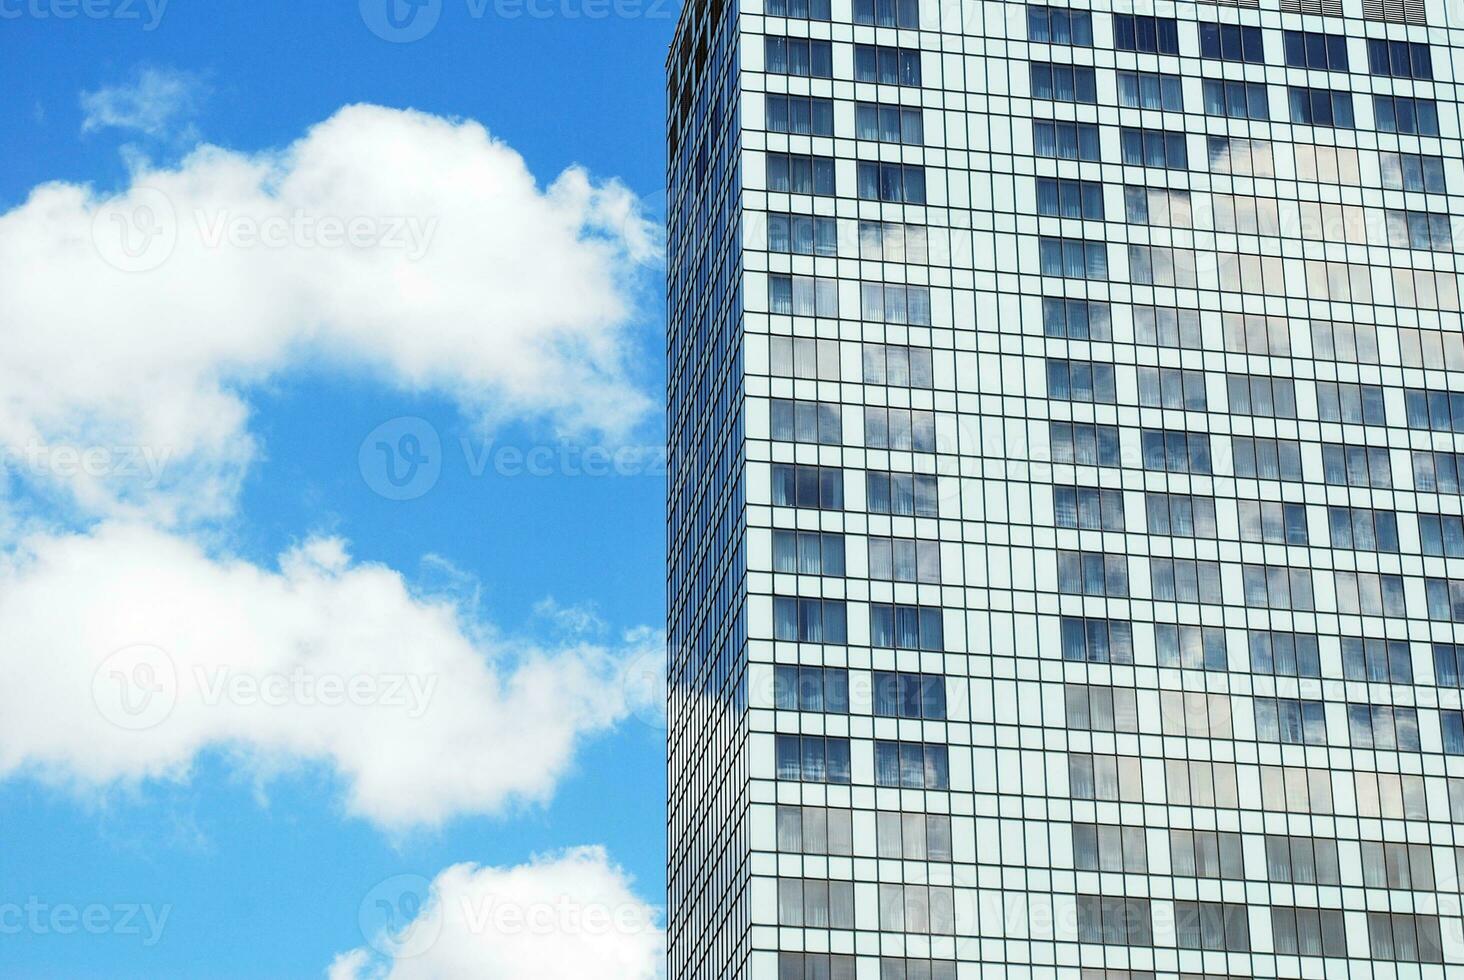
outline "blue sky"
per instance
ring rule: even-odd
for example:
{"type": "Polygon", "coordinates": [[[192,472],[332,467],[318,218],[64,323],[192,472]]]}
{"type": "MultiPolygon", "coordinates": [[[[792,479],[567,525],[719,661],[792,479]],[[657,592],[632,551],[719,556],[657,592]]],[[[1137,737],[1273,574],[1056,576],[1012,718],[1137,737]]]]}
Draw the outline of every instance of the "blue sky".
{"type": "MultiPolygon", "coordinates": [[[[580,0],[554,0],[547,17],[441,0],[440,19],[426,36],[409,44],[376,36],[354,4],[173,0],[156,16],[146,4],[93,0],[95,16],[64,17],[66,0],[0,1],[0,292],[25,284],[29,299],[0,301],[7,350],[52,328],[71,346],[22,358],[9,369],[49,379],[23,398],[0,396],[0,444],[10,471],[0,480],[0,543],[7,585],[45,605],[49,616],[7,608],[0,596],[0,661],[63,663],[11,695],[39,703],[58,729],[88,730],[95,718],[70,719],[73,680],[128,644],[158,644],[174,666],[234,650],[220,661],[243,675],[300,647],[369,646],[398,626],[437,680],[461,687],[479,676],[463,652],[489,660],[506,689],[457,701],[460,716],[427,759],[413,756],[414,723],[362,712],[313,751],[315,718],[298,705],[178,708],[146,736],[96,728],[101,735],[76,745],[62,730],[0,758],[0,975],[11,977],[319,976],[348,950],[365,950],[337,976],[373,976],[390,966],[362,933],[380,883],[406,873],[426,880],[459,863],[530,873],[473,879],[473,887],[553,891],[548,872],[584,881],[588,903],[619,895],[660,905],[664,886],[664,733],[643,692],[584,701],[604,713],[568,735],[570,749],[549,762],[506,758],[491,727],[473,730],[478,706],[538,722],[543,706],[526,707],[506,680],[546,663],[551,684],[602,681],[654,670],[655,629],[664,621],[664,465],[659,404],[665,369],[658,263],[621,221],[626,200],[612,178],[659,218],[665,47],[674,9],[622,8],[635,16],[586,17],[580,0]],[[186,241],[160,270],[117,274],[71,244],[66,222],[90,221],[100,198],[130,191],[138,172],[165,189],[188,227],[183,194],[221,200],[219,188],[251,162],[278,171],[238,199],[231,217],[270,195],[293,159],[280,153],[350,104],[367,103],[437,117],[424,123],[398,114],[339,116],[331,135],[312,142],[323,174],[369,199],[401,177],[442,223],[407,297],[385,295],[407,279],[342,268],[350,296],[305,296],[255,252],[178,270],[194,258],[186,241]],[[473,330],[473,254],[458,262],[464,241],[484,249],[485,263],[519,240],[512,223],[567,211],[587,229],[526,241],[548,270],[536,288],[596,298],[543,314],[508,303],[473,330]],[[23,434],[54,445],[164,446],[176,466],[161,484],[109,472],[98,486],[16,464],[23,434]],[[499,212],[489,184],[513,169],[471,138],[472,120],[522,158],[538,187],[504,214],[506,245],[461,227],[462,215],[499,212]],[[405,453],[404,434],[432,433],[431,485],[389,500],[368,437],[405,453]],[[593,192],[557,211],[539,195],[568,168],[579,165],[593,192]],[[403,327],[416,339],[398,349],[388,315],[361,329],[372,310],[421,306],[433,314],[403,327]],[[89,189],[56,219],[30,196],[50,181],[89,189]],[[537,343],[563,353],[563,378],[529,376],[537,343]],[[585,448],[622,453],[610,476],[582,473],[585,448]],[[481,788],[455,796],[448,783],[477,764],[496,772],[481,788]],[[184,161],[200,142],[232,154],[216,171],[184,161]],[[57,910],[101,908],[96,928],[67,928],[57,910]],[[202,336],[223,338],[194,354],[186,333],[158,338],[193,323],[202,336]],[[528,475],[515,451],[536,453],[545,475],[528,475]],[[603,846],[608,857],[561,855],[566,847],[603,846]],[[535,782],[514,766],[547,765],[553,771],[535,782]],[[452,193],[480,194],[459,214],[452,193]],[[145,914],[166,915],[154,942],[145,914]]],[[[520,939],[485,950],[481,976],[512,975],[520,939]]],[[[499,940],[479,929],[423,957],[473,955],[499,940]]],[[[390,643],[362,668],[379,674],[393,663],[390,643]]],[[[304,179],[288,192],[344,199],[304,179]]]]}

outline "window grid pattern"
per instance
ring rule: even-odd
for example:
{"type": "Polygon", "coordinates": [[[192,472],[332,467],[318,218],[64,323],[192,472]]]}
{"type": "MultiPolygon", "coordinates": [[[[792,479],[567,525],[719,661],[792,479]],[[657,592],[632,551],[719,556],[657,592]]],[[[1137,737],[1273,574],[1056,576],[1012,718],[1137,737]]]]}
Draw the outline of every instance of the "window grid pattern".
{"type": "MultiPolygon", "coordinates": [[[[747,931],[684,946],[688,976],[915,978],[981,975],[1079,980],[1253,976],[1445,976],[1464,967],[1457,889],[1464,835],[1464,603],[1464,337],[1458,260],[1461,118],[1451,85],[1464,63],[1444,28],[1297,0],[1284,18],[1262,3],[1171,5],[1154,14],[1087,5],[1002,4],[975,9],[901,0],[858,0],[845,7],[771,0],[730,16],[744,45],[734,86],[741,127],[736,309],[741,432],[746,605],[745,679],[745,830],[689,855],[711,866],[717,846],[734,847],[747,931]],[[1049,933],[989,911],[1002,905],[1051,914],[1049,933]],[[716,973],[710,948],[735,941],[738,969],[716,973]]],[[[707,267],[689,203],[677,256],[692,280],[707,267]]]]}

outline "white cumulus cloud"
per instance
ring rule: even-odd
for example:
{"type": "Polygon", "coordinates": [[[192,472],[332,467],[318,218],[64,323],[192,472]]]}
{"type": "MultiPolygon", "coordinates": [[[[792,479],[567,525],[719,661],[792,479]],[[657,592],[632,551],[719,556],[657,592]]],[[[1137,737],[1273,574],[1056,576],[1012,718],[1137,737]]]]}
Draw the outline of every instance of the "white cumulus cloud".
{"type": "Polygon", "coordinates": [[[249,432],[249,392],[294,367],[353,373],[398,391],[446,394],[475,419],[535,418],[559,430],[627,431],[652,407],[631,366],[647,267],[659,258],[659,242],[633,195],[616,182],[597,182],[575,166],[541,187],[518,154],[476,123],[359,104],[343,109],[284,149],[250,154],[203,145],[173,167],[139,167],[121,194],[108,198],[76,183],[45,184],[0,219],[0,446],[19,478],[46,492],[59,489],[86,514],[177,522],[230,512],[243,474],[261,450],[249,432]],[[128,454],[142,450],[168,462],[157,479],[122,466],[75,466],[75,453],[128,454]]]}
{"type": "Polygon", "coordinates": [[[604,645],[569,640],[547,650],[499,636],[447,598],[414,594],[399,574],[384,566],[354,562],[338,539],[313,539],[281,556],[276,569],[209,553],[193,541],[141,524],[106,523],[90,532],[31,537],[0,560],[0,776],[22,774],[84,792],[153,780],[184,780],[201,752],[221,749],[239,770],[265,779],[282,770],[315,765],[338,775],[347,811],[394,831],[435,824],[460,814],[497,812],[514,803],[545,801],[571,765],[577,744],[639,709],[645,686],[626,682],[626,668],[664,649],[659,635],[643,630],[604,645]]]}
{"type": "MultiPolygon", "coordinates": [[[[407,922],[385,921],[383,930],[367,936],[370,945],[339,955],[329,969],[328,980],[454,980],[468,976],[485,980],[653,980],[664,975],[665,936],[657,921],[657,911],[634,894],[631,881],[599,847],[584,847],[537,858],[521,866],[500,868],[460,864],[447,868],[432,881],[420,913],[407,922]]],[[[367,896],[369,906],[394,907],[389,881],[380,895],[367,896]]],[[[375,921],[369,909],[363,909],[363,928],[375,921]]]]}
{"type": "MultiPolygon", "coordinates": [[[[394,391],[449,396],[477,424],[524,418],[563,432],[627,433],[651,407],[632,366],[646,271],[657,262],[660,244],[629,191],[572,167],[541,187],[517,154],[476,123],[363,105],[344,108],[282,150],[248,153],[203,145],[173,167],[138,166],[128,186],[111,198],[74,183],[43,184],[0,222],[0,562],[0,778],[33,777],[86,794],[156,780],[187,780],[201,753],[218,753],[261,782],[288,769],[330,774],[347,811],[393,831],[549,799],[582,741],[633,714],[654,721],[655,665],[664,661],[661,635],[644,627],[619,638],[572,632],[539,644],[500,635],[472,604],[413,588],[392,568],[352,561],[342,540],[312,538],[266,565],[218,546],[247,514],[236,513],[240,481],[263,452],[251,429],[251,394],[292,371],[344,375],[394,391]]],[[[147,129],[177,113],[182,81],[143,74],[130,93],[91,93],[86,99],[94,124],[147,129]]]]}

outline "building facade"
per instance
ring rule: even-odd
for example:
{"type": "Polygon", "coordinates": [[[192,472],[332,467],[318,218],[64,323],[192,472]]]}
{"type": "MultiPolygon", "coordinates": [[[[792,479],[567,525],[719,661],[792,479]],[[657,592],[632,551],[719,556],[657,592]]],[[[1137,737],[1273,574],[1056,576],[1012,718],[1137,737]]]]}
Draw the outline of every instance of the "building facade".
{"type": "Polygon", "coordinates": [[[1456,242],[1464,246],[1464,167],[1457,82],[1464,77],[1464,6],[1455,0],[1267,0],[1233,3],[1082,0],[696,0],[685,7],[668,62],[669,380],[669,972],[673,980],[1089,980],[1464,977],[1460,881],[1464,863],[1464,339],[1456,242]]]}

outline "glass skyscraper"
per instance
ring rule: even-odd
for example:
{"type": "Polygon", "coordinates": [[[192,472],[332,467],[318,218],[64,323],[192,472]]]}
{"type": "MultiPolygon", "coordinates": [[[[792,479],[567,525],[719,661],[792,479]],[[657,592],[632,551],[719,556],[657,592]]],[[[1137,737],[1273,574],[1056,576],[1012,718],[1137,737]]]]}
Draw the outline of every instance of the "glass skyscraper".
{"type": "Polygon", "coordinates": [[[1464,175],[1457,76],[1464,76],[1464,4],[1434,0],[1029,3],[948,0],[699,0],[687,3],[668,59],[670,791],[668,825],[671,980],[1089,980],[1464,977],[1460,882],[1464,861],[1464,340],[1456,243],[1464,243],[1464,175]]]}

